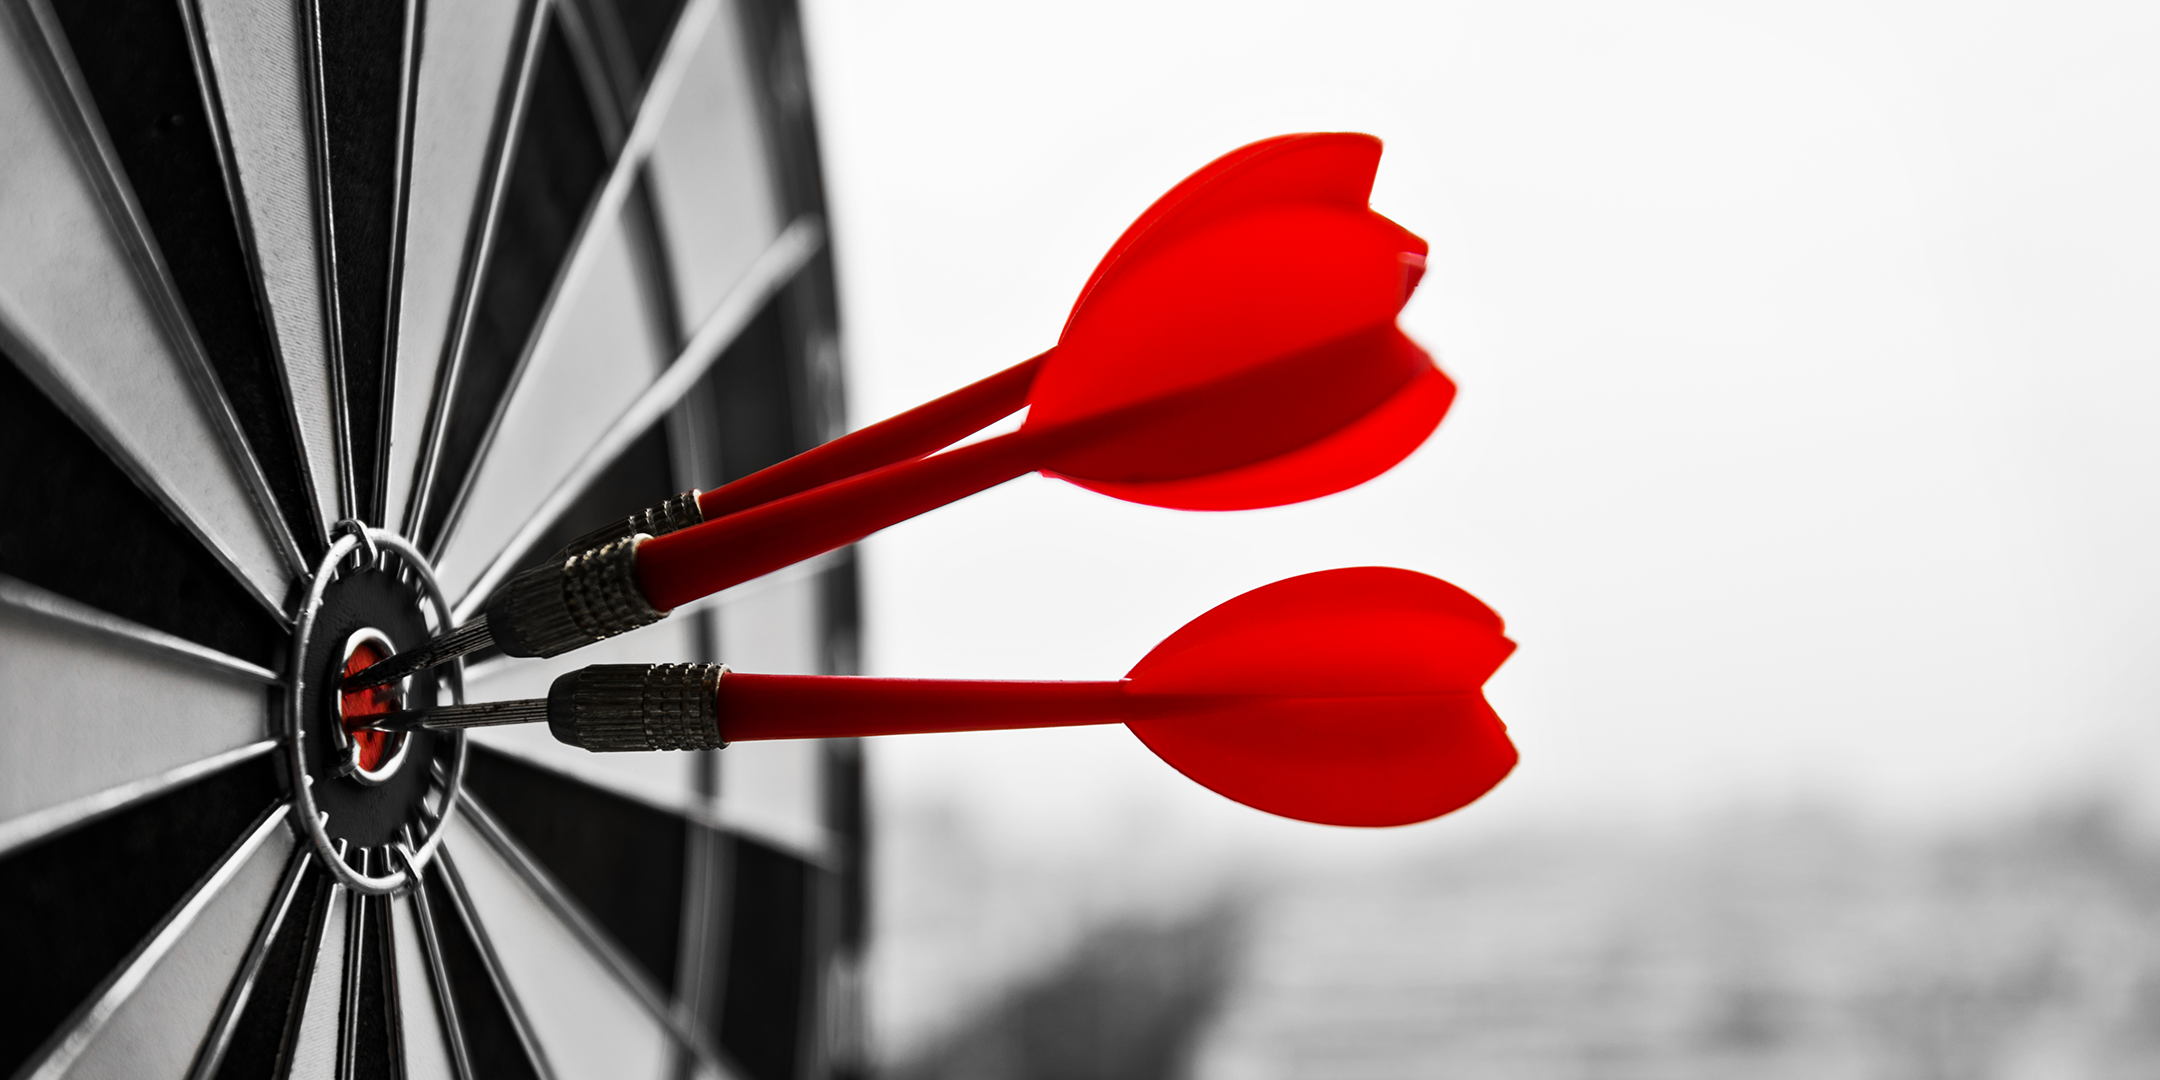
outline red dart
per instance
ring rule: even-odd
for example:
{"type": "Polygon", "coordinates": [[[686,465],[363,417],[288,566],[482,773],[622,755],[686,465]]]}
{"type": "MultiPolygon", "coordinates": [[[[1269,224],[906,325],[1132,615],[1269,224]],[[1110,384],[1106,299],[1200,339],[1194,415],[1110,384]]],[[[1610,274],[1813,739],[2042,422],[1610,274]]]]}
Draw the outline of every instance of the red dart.
{"type": "MultiPolygon", "coordinates": [[[[934,452],[1032,403],[1056,416],[1147,394],[1168,382],[1204,383],[1238,352],[1295,351],[1302,338],[1317,340],[1356,309],[1332,307],[1313,295],[1296,295],[1304,279],[1284,276],[1272,282],[1290,299],[1277,309],[1265,290],[1243,291],[1252,276],[1264,277],[1271,263],[1250,266],[1261,273],[1223,273],[1220,263],[1242,262],[1235,247],[1256,237],[1262,245],[1331,231],[1326,226],[1271,236],[1262,225],[1267,216],[1325,207],[1379,228],[1399,265],[1401,297],[1375,323],[1389,324],[1422,275],[1427,244],[1365,207],[1381,149],[1378,139],[1359,134],[1291,134],[1249,144],[1210,163],[1157,200],[1121,235],[1084,285],[1059,347],[962,389],[698,496],[699,508],[707,521],[855,474],[934,452]],[[1252,322],[1225,331],[1205,320],[1227,308],[1261,309],[1252,322]],[[1190,322],[1200,341],[1192,348],[1160,337],[1165,328],[1190,322]],[[1210,247],[1204,235],[1239,217],[1227,245],[1210,247]],[[1035,401],[1036,372],[1048,368],[1044,401],[1035,401]],[[1198,287],[1180,278],[1196,259],[1201,265],[1198,287]],[[1161,267],[1123,272],[1168,252],[1161,267]],[[1168,250],[1203,237],[1191,252],[1168,250]]],[[[1378,474],[1416,446],[1447,409],[1453,386],[1434,369],[1417,391],[1357,431],[1270,470],[1142,491],[1130,483],[1111,493],[1138,501],[1195,509],[1233,509],[1276,504],[1300,485],[1335,490],[1378,474]],[[1316,474],[1301,482],[1289,473],[1316,474]]],[[[1104,490],[1118,483],[1075,475],[1074,482],[1104,490]]]]}
{"type": "Polygon", "coordinates": [[[1192,779],[1234,800],[1279,815],[1327,824],[1385,826],[1425,821],[1473,802],[1505,777],[1518,759],[1504,726],[1482,696],[1482,685],[1513,650],[1498,616],[1468,593],[1439,579],[1401,569],[1365,567],[1306,574],[1247,592],[1201,615],[1157,646],[1121,680],[1092,682],[926,680],[735,673],[713,665],[596,665],[562,677],[546,701],[492,703],[404,715],[385,726],[463,727],[545,720],[563,742],[595,750],[702,749],[737,741],[1125,723],[1157,754],[1192,779]]]}
{"type": "Polygon", "coordinates": [[[1125,500],[1185,509],[1226,510],[1285,504],[1331,494],[1382,473],[1421,444],[1450,407],[1455,386],[1393,321],[1421,277],[1427,244],[1366,205],[1382,147],[1371,135],[1324,133],[1282,136],[1249,145],[1212,162],[1155,202],[1115,243],[1083,288],[1055,349],[958,391],[704,495],[678,497],[578,540],[561,557],[512,577],[489,601],[485,617],[346,679],[348,689],[384,683],[493,643],[514,656],[553,656],[661,618],[676,606],[860,539],[884,527],[1035,470],[1125,500]],[[1017,432],[931,454],[1024,406],[1029,417],[1017,432]]]}
{"type": "Polygon", "coordinates": [[[1365,205],[1381,150],[1377,139],[1357,134],[1310,134],[1268,139],[1221,158],[1165,195],[1118,240],[1083,289],[1056,349],[1037,359],[1026,394],[1029,418],[1019,431],[937,455],[899,461],[650,540],[637,551],[637,581],[653,609],[664,610],[846,543],[976,491],[1037,470],[1119,498],[1186,509],[1241,509],[1301,501],[1353,486],[1391,467],[1429,436],[1453,399],[1454,386],[1393,321],[1421,275],[1426,244],[1365,205]]]}

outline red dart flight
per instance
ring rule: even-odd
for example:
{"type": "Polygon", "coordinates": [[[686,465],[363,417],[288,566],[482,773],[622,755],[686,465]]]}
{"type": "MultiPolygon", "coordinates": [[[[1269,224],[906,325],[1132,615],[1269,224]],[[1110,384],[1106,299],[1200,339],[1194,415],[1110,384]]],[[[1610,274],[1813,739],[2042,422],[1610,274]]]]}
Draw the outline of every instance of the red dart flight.
{"type": "MultiPolygon", "coordinates": [[[[1056,348],[1033,361],[1024,396],[1029,415],[1021,430],[932,457],[912,458],[760,504],[652,540],[638,550],[638,581],[653,607],[664,609],[769,572],[1034,469],[1122,499],[1185,509],[1243,509],[1297,502],[1342,490],[1382,473],[1422,443],[1447,411],[1455,386],[1393,322],[1422,275],[1427,244],[1366,205],[1381,151],[1379,140],[1359,134],[1305,134],[1267,139],[1224,156],[1168,192],[1121,236],[1083,288],[1056,348]]],[[[923,419],[922,440],[967,433],[1012,409],[1016,368],[987,380],[973,413],[957,406],[923,419]]],[[[716,510],[743,502],[725,487],[699,502],[716,510]]],[[[822,479],[832,470],[803,468],[796,479],[822,479]]],[[[776,495],[783,485],[765,481],[761,495],[776,495]]],[[[854,449],[836,442],[827,461],[854,449]]],[[[917,446],[893,437],[902,453],[917,446]]]]}
{"type": "Polygon", "coordinates": [[[1213,608],[1158,645],[1121,680],[1092,682],[932,680],[738,673],[714,664],[596,665],[560,677],[545,700],[494,702],[385,716],[355,715],[348,720],[365,726],[457,728],[546,721],[558,740],[593,751],[710,749],[730,742],[1124,723],[1152,750],[1190,778],[1234,800],[1278,815],[1336,825],[1389,826],[1425,821],[1473,802],[1505,777],[1518,759],[1504,726],[1482,696],[1482,685],[1513,650],[1498,616],[1468,593],[1436,578],[1400,569],[1365,567],[1306,574],[1254,590],[1213,608]]]}

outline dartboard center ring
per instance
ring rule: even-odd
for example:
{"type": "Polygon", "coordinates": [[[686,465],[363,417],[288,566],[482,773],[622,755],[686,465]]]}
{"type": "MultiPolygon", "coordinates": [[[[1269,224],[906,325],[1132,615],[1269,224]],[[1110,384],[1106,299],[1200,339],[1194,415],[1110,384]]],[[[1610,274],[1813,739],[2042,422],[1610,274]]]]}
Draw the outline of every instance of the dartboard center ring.
{"type": "Polygon", "coordinates": [[[378,692],[343,694],[340,684],[348,670],[450,628],[454,615],[427,559],[401,535],[382,529],[346,522],[316,567],[295,615],[291,663],[286,679],[282,737],[290,774],[293,818],[339,883],[366,894],[397,892],[432,858],[459,799],[467,754],[462,733],[411,732],[388,736],[347,731],[346,717],[435,702],[441,686],[455,703],[463,703],[462,663],[457,661],[378,692]]]}

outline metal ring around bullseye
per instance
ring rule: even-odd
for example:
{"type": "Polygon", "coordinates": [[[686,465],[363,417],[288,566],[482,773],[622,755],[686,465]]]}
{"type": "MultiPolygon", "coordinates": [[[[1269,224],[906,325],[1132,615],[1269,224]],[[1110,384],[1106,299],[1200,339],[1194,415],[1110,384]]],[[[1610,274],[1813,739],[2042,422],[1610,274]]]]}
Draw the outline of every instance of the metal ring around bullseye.
{"type": "MultiPolygon", "coordinates": [[[[419,848],[408,851],[397,844],[404,868],[381,876],[354,870],[342,857],[327,832],[311,790],[313,780],[306,771],[301,714],[311,680],[305,668],[308,647],[326,588],[339,576],[338,567],[345,557],[361,546],[388,548],[416,573],[435,615],[435,634],[453,627],[452,612],[427,560],[404,538],[384,529],[341,522],[343,528],[320,560],[296,616],[291,669],[287,679],[285,741],[293,779],[292,801],[296,816],[320,857],[340,883],[365,894],[388,894],[401,888],[430,861],[457,806],[466,762],[466,744],[462,732],[447,733],[453,741],[453,760],[433,826],[419,848]]],[[[454,660],[443,668],[454,704],[464,704],[463,660],[454,660]]]]}

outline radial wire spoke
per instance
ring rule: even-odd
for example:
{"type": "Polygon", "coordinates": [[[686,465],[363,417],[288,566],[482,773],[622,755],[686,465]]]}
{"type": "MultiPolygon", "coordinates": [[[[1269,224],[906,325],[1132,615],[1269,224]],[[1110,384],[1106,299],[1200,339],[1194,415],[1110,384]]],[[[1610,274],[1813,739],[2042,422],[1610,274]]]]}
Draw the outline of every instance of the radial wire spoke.
{"type": "MultiPolygon", "coordinates": [[[[601,429],[588,448],[568,466],[464,593],[456,608],[459,622],[472,618],[484,605],[491,591],[533,554],[532,547],[600,474],[689,393],[757,314],[800,271],[822,244],[822,227],[813,219],[798,219],[781,232],[750,266],[740,281],[714,306],[670,364],[601,429]]],[[[459,565],[455,552],[444,559],[445,568],[459,565]]],[[[519,479],[530,481],[529,467],[519,479]]],[[[478,521],[467,527],[478,533],[478,521]]]]}
{"type": "Polygon", "coordinates": [[[201,985],[220,986],[229,982],[278,883],[293,846],[292,834],[282,826],[288,807],[281,802],[260,819],[142,945],[31,1059],[37,1063],[18,1074],[28,1080],[52,1080],[78,1068],[85,1075],[178,1075],[186,1070],[215,1018],[220,999],[191,991],[201,985]]]}
{"type": "Polygon", "coordinates": [[[532,1031],[563,1078],[658,1074],[688,1037],[651,981],[596,931],[569,900],[527,861],[513,857],[514,846],[499,832],[477,824],[477,814],[453,819],[446,846],[455,845],[460,857],[459,871],[473,908],[502,936],[519,942],[518,949],[499,951],[503,973],[532,1019],[532,1031]]]}
{"type": "Polygon", "coordinates": [[[252,954],[228,992],[226,1007],[230,1011],[198,1056],[189,1080],[257,1080],[278,1075],[280,1064],[290,1050],[301,1003],[300,996],[310,973],[308,965],[320,916],[328,898],[329,879],[310,849],[296,845],[290,889],[282,889],[266,924],[267,934],[258,940],[259,954],[252,954]]]}
{"type": "Polygon", "coordinates": [[[151,649],[24,608],[0,602],[0,684],[8,687],[9,719],[0,723],[0,761],[37,766],[17,768],[0,788],[0,854],[120,809],[267,750],[262,713],[270,690],[254,676],[209,667],[190,657],[151,649]],[[157,724],[145,725],[144,702],[157,702],[157,724]]]}
{"type": "Polygon", "coordinates": [[[315,214],[308,95],[308,62],[300,15],[291,0],[188,0],[195,10],[207,60],[214,73],[228,126],[230,167],[258,272],[258,299],[275,334],[276,362],[285,400],[283,408],[298,441],[319,537],[326,537],[327,524],[346,516],[341,503],[328,300],[321,271],[321,239],[315,214]]]}
{"type": "Polygon", "coordinates": [[[332,884],[309,939],[305,978],[296,995],[290,1045],[280,1063],[284,1074],[294,1080],[339,1080],[338,1065],[345,971],[348,961],[349,923],[354,892],[342,886],[332,884]]]}
{"type": "MultiPolygon", "coordinates": [[[[410,538],[422,539],[431,514],[452,427],[472,412],[462,391],[471,377],[466,370],[476,335],[493,338],[493,326],[483,326],[483,308],[500,308],[504,283],[488,273],[504,237],[504,210],[517,174],[552,21],[550,0],[531,0],[514,62],[511,88],[502,99],[491,136],[488,163],[476,201],[479,205],[461,262],[456,299],[449,314],[434,391],[420,443],[401,531],[410,538]]],[[[530,240],[519,230],[510,239],[521,246],[530,240]]]]}
{"type": "Polygon", "coordinates": [[[547,283],[535,292],[536,278],[521,284],[505,279],[502,285],[527,290],[516,296],[505,295],[495,309],[515,321],[498,329],[516,334],[515,339],[497,337],[467,361],[472,387],[460,387],[462,416],[428,496],[433,506],[422,526],[423,544],[439,554],[456,528],[478,463],[484,458],[529,359],[553,347],[553,337],[570,331],[563,299],[576,295],[605,258],[623,207],[634,189],[675,93],[695,57],[697,45],[718,10],[718,0],[693,0],[678,20],[636,118],[613,162],[598,162],[594,175],[560,173],[564,161],[595,152],[601,136],[594,126],[594,106],[579,83],[568,43],[557,34],[549,39],[548,76],[540,81],[562,118],[548,136],[561,140],[580,124],[586,147],[562,147],[547,168],[549,181],[535,174],[532,184],[549,183],[558,193],[525,202],[524,213],[537,216],[529,233],[548,272],[547,283]],[[592,196],[577,205],[575,227],[551,236],[540,230],[561,222],[563,195],[572,191],[592,196]]]}
{"type": "Polygon", "coordinates": [[[379,522],[386,404],[390,390],[407,192],[414,79],[419,58],[421,0],[351,5],[310,0],[306,4],[317,171],[317,213],[328,241],[322,248],[331,320],[344,490],[351,515],[379,522]]]}
{"type": "Polygon", "coordinates": [[[8,151],[0,157],[0,248],[10,255],[0,262],[0,350],[61,407],[247,588],[264,609],[276,615],[297,556],[264,508],[260,489],[234,454],[196,381],[199,373],[173,345],[175,329],[138,273],[130,247],[95,194],[104,184],[84,162],[62,109],[55,108],[28,52],[37,48],[22,35],[39,33],[23,7],[11,4],[0,20],[0,129],[8,132],[8,151]]]}
{"type": "Polygon", "coordinates": [[[283,633],[283,623],[191,533],[144,493],[140,478],[129,473],[12,362],[21,349],[0,322],[0,452],[13,466],[0,473],[0,503],[10,511],[0,518],[0,572],[52,594],[265,668],[273,661],[283,633]],[[70,528],[71,523],[97,521],[98,528],[70,528]]]}
{"type": "Polygon", "coordinates": [[[190,1080],[205,1080],[215,1074],[231,1043],[295,899],[301,890],[309,861],[308,852],[290,844],[282,875],[270,895],[267,907],[231,981],[188,1074],[190,1080]]]}
{"type": "Polygon", "coordinates": [[[395,995],[398,1041],[402,1051],[402,1068],[405,1080],[458,1080],[468,1073],[455,1065],[450,1032],[454,1029],[445,1012],[446,1004],[435,978],[438,968],[432,957],[433,947],[423,942],[422,919],[416,909],[422,889],[387,899],[389,917],[385,928],[390,937],[392,977],[389,984],[395,995]]]}
{"type": "Polygon", "coordinates": [[[468,796],[487,808],[481,829],[512,861],[545,877],[546,887],[573,905],[582,924],[604,939],[614,961],[632,964],[648,991],[674,986],[678,980],[685,879],[686,823],[682,817],[495,755],[475,752],[468,761],[468,796]]]}
{"type": "Polygon", "coordinates": [[[520,85],[519,43],[528,38],[538,5],[532,0],[464,0],[434,5],[422,22],[422,44],[415,88],[408,208],[404,224],[402,274],[388,424],[385,521],[404,526],[441,372],[454,306],[471,271],[467,264],[492,207],[490,169],[509,134],[509,119],[520,85]]]}
{"type": "MultiPolygon", "coordinates": [[[[442,1030],[458,1080],[476,1080],[472,1051],[450,972],[449,945],[445,942],[433,896],[441,887],[434,871],[422,871],[419,876],[420,884],[409,893],[416,922],[425,953],[428,973],[435,998],[439,1004],[442,1030]]],[[[412,839],[408,832],[405,845],[411,847],[412,839]]]]}
{"type": "Polygon", "coordinates": [[[224,124],[215,83],[208,76],[191,7],[173,0],[76,0],[58,6],[37,0],[29,8],[44,28],[54,66],[74,101],[87,161],[103,166],[106,199],[134,250],[136,264],[167,317],[175,347],[197,376],[195,382],[251,482],[282,545],[297,559],[295,542],[319,535],[275,372],[275,345],[257,302],[256,276],[230,175],[224,124]]]}
{"type": "Polygon", "coordinates": [[[441,936],[458,997],[460,1018],[466,1020],[475,1069],[485,1077],[528,1075],[544,1080],[557,1080],[558,1074],[539,1039],[529,1012],[504,970],[501,956],[475,905],[447,840],[426,876],[435,909],[446,912],[437,928],[454,930],[441,936]]]}
{"type": "Polygon", "coordinates": [[[5,574],[0,574],[0,606],[21,610],[143,651],[187,661],[198,667],[274,685],[281,677],[270,669],[222,651],[137,623],[5,574]]]}
{"type": "Polygon", "coordinates": [[[0,1072],[10,1073],[92,999],[264,816],[266,807],[282,804],[274,768],[264,754],[87,824],[8,853],[0,862],[0,925],[38,928],[36,933],[0,935],[0,971],[8,972],[15,995],[12,1007],[0,1011],[0,1072]]]}

